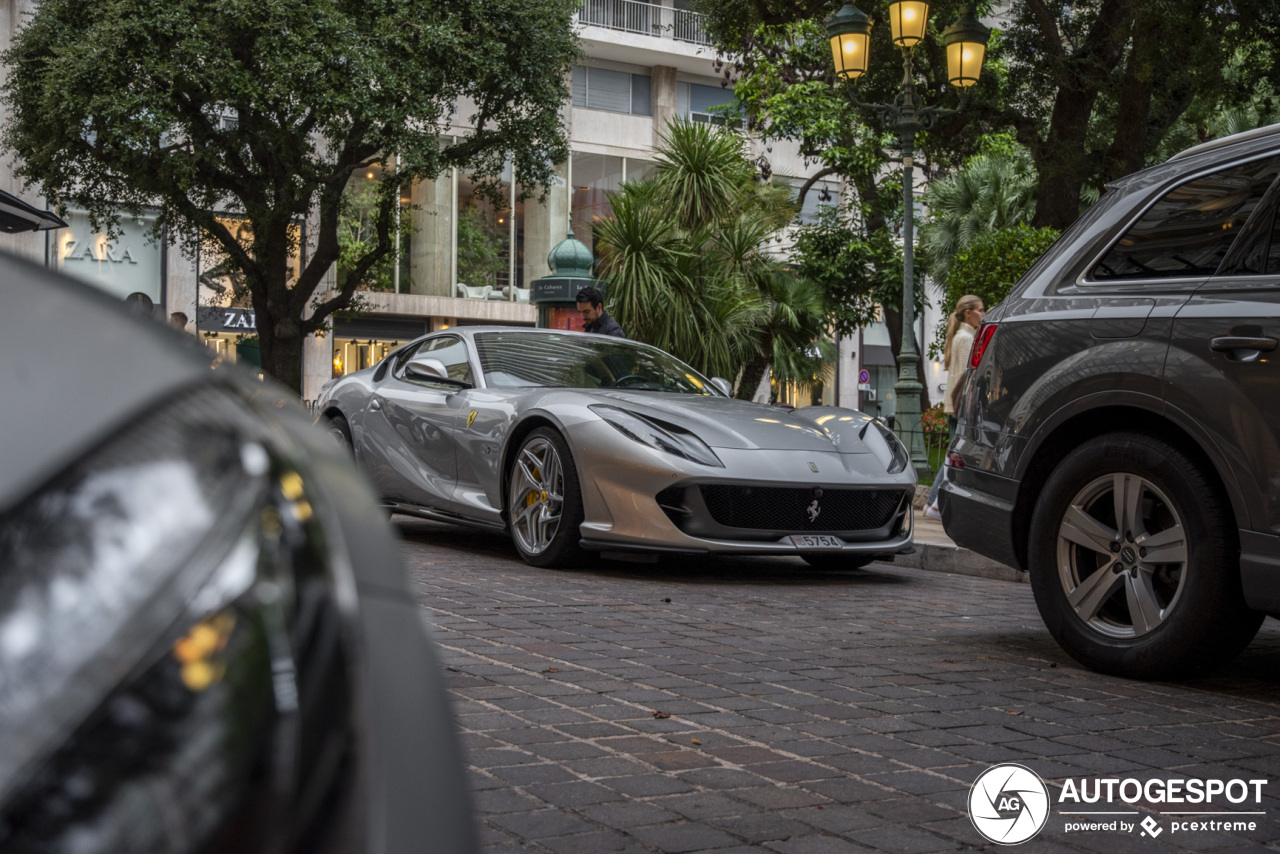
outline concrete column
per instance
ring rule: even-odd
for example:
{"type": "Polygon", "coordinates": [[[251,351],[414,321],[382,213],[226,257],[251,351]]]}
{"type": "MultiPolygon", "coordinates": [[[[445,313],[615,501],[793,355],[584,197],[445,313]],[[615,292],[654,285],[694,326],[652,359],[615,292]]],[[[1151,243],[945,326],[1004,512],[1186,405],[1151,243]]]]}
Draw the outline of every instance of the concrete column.
{"type": "Polygon", "coordinates": [[[414,232],[411,238],[410,265],[410,281],[407,288],[402,282],[401,288],[409,293],[434,296],[453,296],[452,269],[454,217],[454,188],[451,171],[445,170],[434,180],[416,181],[411,191],[414,232]]]}
{"type": "Polygon", "coordinates": [[[665,130],[667,125],[676,116],[677,102],[677,68],[662,66],[653,66],[651,77],[651,91],[653,122],[653,145],[656,149],[660,144],[660,136],[665,130]]]}
{"type": "Polygon", "coordinates": [[[523,279],[524,285],[527,289],[533,280],[550,274],[547,257],[551,249],[566,237],[569,212],[568,162],[557,164],[545,204],[538,204],[530,198],[525,205],[523,279]]]}
{"type": "Polygon", "coordinates": [[[333,353],[333,335],[331,331],[318,335],[309,335],[304,339],[303,354],[302,399],[308,401],[314,401],[319,397],[321,386],[331,378],[333,353]]]}
{"type": "Polygon", "coordinates": [[[188,318],[187,332],[196,333],[198,292],[193,247],[189,235],[187,240],[171,234],[172,241],[165,247],[166,263],[166,305],[164,306],[166,320],[173,312],[183,312],[188,318]]]}

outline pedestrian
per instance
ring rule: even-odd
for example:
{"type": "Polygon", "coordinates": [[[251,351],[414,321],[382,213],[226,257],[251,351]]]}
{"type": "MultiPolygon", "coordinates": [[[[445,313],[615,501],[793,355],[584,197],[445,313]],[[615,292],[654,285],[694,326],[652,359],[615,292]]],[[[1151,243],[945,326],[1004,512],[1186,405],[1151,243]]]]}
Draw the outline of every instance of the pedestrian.
{"type": "Polygon", "coordinates": [[[576,296],[577,309],[580,313],[584,324],[583,331],[589,333],[607,335],[622,338],[627,337],[620,325],[607,313],[603,306],[603,295],[598,289],[592,286],[587,286],[579,290],[576,296]]]}
{"type": "Polygon", "coordinates": [[[172,327],[180,331],[186,331],[189,320],[187,315],[184,312],[178,311],[170,313],[169,322],[172,327]]]}
{"type": "MultiPolygon", "coordinates": [[[[944,410],[947,420],[948,435],[955,435],[957,394],[960,389],[971,351],[975,334],[985,314],[982,298],[971,294],[961,297],[957,302],[955,310],[948,318],[943,354],[947,374],[946,389],[944,396],[944,410]]],[[[926,503],[924,514],[927,518],[941,519],[938,497],[941,485],[946,477],[945,462],[935,479],[926,503]]]]}

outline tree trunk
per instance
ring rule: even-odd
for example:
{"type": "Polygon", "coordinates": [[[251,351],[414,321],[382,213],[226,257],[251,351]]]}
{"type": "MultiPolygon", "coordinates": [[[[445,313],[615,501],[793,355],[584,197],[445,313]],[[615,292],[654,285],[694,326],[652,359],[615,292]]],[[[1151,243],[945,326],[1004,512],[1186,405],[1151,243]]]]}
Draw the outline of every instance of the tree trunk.
{"type": "Polygon", "coordinates": [[[282,265],[279,282],[274,282],[266,288],[254,287],[252,293],[259,339],[261,362],[264,373],[301,395],[302,389],[302,363],[304,338],[301,327],[301,319],[293,315],[289,291],[284,283],[284,270],[282,265]],[[270,293],[265,300],[261,298],[263,289],[270,293]]]}
{"type": "Polygon", "coordinates": [[[746,400],[752,400],[755,392],[759,386],[768,368],[768,359],[758,356],[746,365],[736,394],[737,399],[746,400]]]}
{"type": "Polygon", "coordinates": [[[1087,158],[1085,143],[1088,122],[1096,94],[1079,90],[1069,91],[1064,88],[1059,90],[1054,108],[1047,142],[1035,148],[1033,154],[1040,181],[1033,227],[1049,226],[1062,231],[1078,218],[1080,198],[1087,158]]]}
{"type": "Polygon", "coordinates": [[[770,365],[770,358],[768,354],[772,352],[772,340],[763,343],[761,350],[744,368],[736,395],[738,399],[751,400],[770,365]]]}

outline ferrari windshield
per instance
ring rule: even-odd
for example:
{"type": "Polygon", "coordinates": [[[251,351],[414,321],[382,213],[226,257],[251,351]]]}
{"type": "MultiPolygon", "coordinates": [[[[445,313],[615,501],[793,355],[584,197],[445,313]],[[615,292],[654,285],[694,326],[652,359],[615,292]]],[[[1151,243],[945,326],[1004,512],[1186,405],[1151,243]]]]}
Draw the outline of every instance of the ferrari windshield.
{"type": "Polygon", "coordinates": [[[690,367],[660,350],[623,339],[585,335],[572,332],[558,333],[504,332],[477,333],[474,337],[486,386],[493,388],[612,388],[719,396],[720,392],[690,367]]]}

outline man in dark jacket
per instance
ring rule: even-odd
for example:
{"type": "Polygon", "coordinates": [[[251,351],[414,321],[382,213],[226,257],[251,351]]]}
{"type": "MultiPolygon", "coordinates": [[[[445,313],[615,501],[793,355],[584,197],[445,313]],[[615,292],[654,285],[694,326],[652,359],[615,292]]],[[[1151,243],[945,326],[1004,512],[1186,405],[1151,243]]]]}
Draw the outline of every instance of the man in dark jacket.
{"type": "Polygon", "coordinates": [[[576,296],[577,308],[582,317],[584,325],[583,332],[606,335],[622,338],[626,338],[626,334],[617,322],[610,317],[603,307],[603,298],[601,292],[593,286],[582,287],[576,296]]]}

